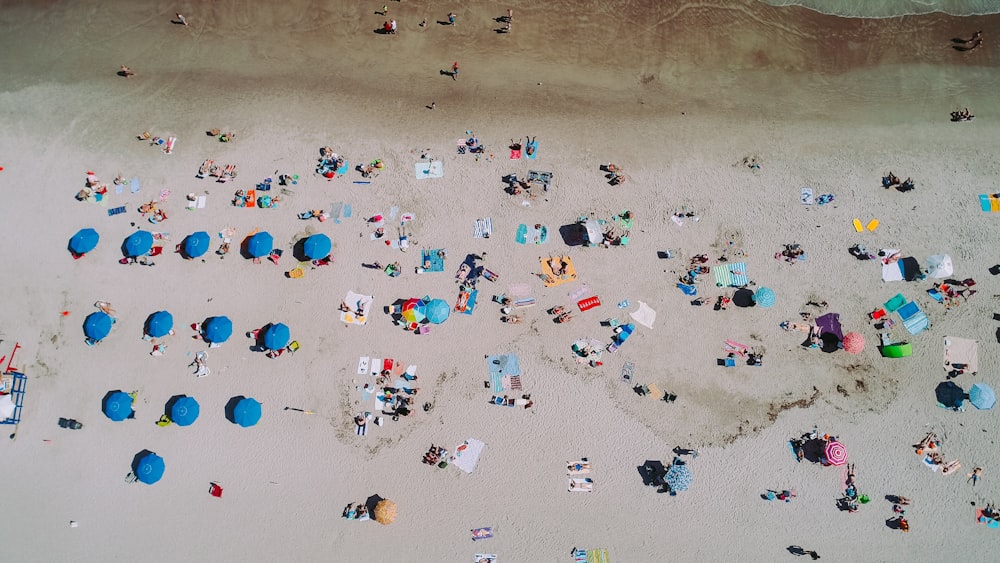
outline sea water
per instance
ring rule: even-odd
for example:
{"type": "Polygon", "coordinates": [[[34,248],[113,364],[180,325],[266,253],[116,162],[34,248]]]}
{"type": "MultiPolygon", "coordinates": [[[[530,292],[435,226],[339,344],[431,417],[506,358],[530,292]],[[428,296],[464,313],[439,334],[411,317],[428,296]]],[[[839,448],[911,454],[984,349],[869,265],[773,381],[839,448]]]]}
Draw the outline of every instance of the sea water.
{"type": "Polygon", "coordinates": [[[1000,1],[996,0],[760,0],[765,3],[774,6],[785,6],[798,5],[821,13],[845,17],[868,18],[884,18],[940,12],[955,16],[967,16],[1000,13],[1000,1]]]}

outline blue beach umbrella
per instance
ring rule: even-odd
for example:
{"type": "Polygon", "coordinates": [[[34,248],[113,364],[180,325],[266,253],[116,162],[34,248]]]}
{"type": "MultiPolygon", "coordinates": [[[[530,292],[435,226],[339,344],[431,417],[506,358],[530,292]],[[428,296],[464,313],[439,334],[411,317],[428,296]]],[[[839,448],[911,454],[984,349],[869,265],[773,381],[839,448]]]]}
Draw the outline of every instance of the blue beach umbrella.
{"type": "Polygon", "coordinates": [[[764,308],[769,308],[773,306],[776,300],[776,294],[771,288],[765,287],[760,287],[754,294],[754,302],[758,305],[764,308]]]}
{"type": "Polygon", "coordinates": [[[131,416],[133,411],[133,400],[130,395],[122,391],[117,391],[110,394],[106,397],[103,409],[105,415],[110,419],[117,422],[125,420],[131,416]]]}
{"type": "Polygon", "coordinates": [[[86,317],[83,328],[85,336],[90,339],[95,341],[99,341],[103,339],[109,334],[114,321],[109,315],[100,311],[92,313],[86,317]]]}
{"type": "Polygon", "coordinates": [[[244,428],[254,426],[259,422],[262,413],[261,408],[261,404],[253,398],[244,398],[235,405],[233,413],[233,422],[244,428]]]}
{"type": "Polygon", "coordinates": [[[149,453],[140,459],[137,464],[134,471],[137,478],[140,482],[151,485],[159,481],[163,476],[165,469],[165,463],[163,458],[153,453],[149,453]]]}
{"type": "Polygon", "coordinates": [[[152,314],[148,317],[147,322],[146,334],[155,338],[163,337],[169,333],[173,326],[173,317],[168,311],[160,311],[152,314]]]}
{"type": "Polygon", "coordinates": [[[182,249],[185,256],[189,258],[196,258],[205,254],[209,248],[211,241],[211,236],[206,232],[200,231],[190,234],[185,238],[182,249]]]}
{"type": "Polygon", "coordinates": [[[138,230],[125,239],[124,246],[125,255],[129,257],[135,257],[144,255],[149,253],[153,245],[154,240],[152,235],[149,231],[138,230]]]}
{"type": "Polygon", "coordinates": [[[188,396],[184,396],[179,398],[172,404],[170,412],[170,418],[172,422],[180,426],[186,426],[190,425],[198,418],[200,411],[200,407],[198,403],[194,398],[188,396]]]}
{"type": "Polygon", "coordinates": [[[205,340],[210,343],[220,344],[228,340],[232,334],[233,328],[232,322],[227,316],[219,316],[207,319],[202,326],[202,335],[205,340]]]}
{"type": "Polygon", "coordinates": [[[263,336],[263,345],[270,350],[279,350],[287,346],[290,339],[290,330],[284,323],[276,323],[268,327],[263,336]]]}
{"type": "Polygon", "coordinates": [[[320,259],[329,255],[332,249],[332,243],[329,237],[324,234],[314,234],[306,239],[303,246],[303,251],[306,257],[310,259],[320,259]]]}
{"type": "Polygon", "coordinates": [[[688,490],[693,479],[692,473],[686,464],[682,464],[675,462],[670,467],[665,475],[664,480],[672,493],[688,490]]]}
{"type": "Polygon", "coordinates": [[[996,402],[995,392],[990,386],[984,383],[976,383],[971,388],[969,392],[969,402],[978,409],[987,410],[993,408],[996,402]]]}
{"type": "Polygon", "coordinates": [[[84,228],[77,232],[69,241],[69,248],[72,253],[79,256],[91,251],[96,247],[99,241],[100,237],[97,231],[91,228],[84,228]]]}
{"type": "Polygon", "coordinates": [[[425,314],[428,321],[435,324],[440,324],[449,318],[451,308],[447,302],[441,299],[433,299],[425,306],[425,314]]]}
{"type": "Polygon", "coordinates": [[[268,232],[259,232],[250,237],[247,243],[247,251],[250,256],[256,258],[262,257],[270,254],[273,249],[273,238],[268,232]]]}

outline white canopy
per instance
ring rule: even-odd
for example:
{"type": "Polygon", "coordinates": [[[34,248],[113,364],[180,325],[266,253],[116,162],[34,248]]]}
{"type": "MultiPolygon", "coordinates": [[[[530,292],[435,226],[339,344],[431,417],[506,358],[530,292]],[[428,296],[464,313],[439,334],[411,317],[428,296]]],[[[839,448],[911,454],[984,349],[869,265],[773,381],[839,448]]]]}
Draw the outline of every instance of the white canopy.
{"type": "Polygon", "coordinates": [[[940,254],[928,257],[928,275],[933,278],[944,278],[953,275],[953,265],[951,257],[945,254],[940,254]]]}

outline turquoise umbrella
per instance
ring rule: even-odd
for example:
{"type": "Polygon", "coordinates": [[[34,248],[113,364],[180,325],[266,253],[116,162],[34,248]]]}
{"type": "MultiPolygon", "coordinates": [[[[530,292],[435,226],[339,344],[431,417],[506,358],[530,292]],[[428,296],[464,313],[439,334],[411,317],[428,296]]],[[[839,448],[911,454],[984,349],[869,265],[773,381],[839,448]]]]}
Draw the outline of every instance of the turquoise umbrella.
{"type": "Polygon", "coordinates": [[[146,323],[146,334],[155,338],[159,338],[167,335],[172,330],[173,324],[173,317],[168,311],[158,311],[149,316],[146,323]]]}
{"type": "Polygon", "coordinates": [[[451,307],[447,302],[441,299],[433,299],[425,306],[425,314],[428,321],[435,324],[440,324],[447,320],[450,314],[451,307]]]}
{"type": "Polygon", "coordinates": [[[262,415],[261,404],[253,398],[242,398],[235,406],[233,413],[233,422],[243,427],[250,427],[256,425],[259,421],[262,415]]]}
{"type": "Polygon", "coordinates": [[[995,392],[990,386],[984,383],[976,383],[971,388],[969,392],[969,402],[978,409],[985,410],[992,409],[996,402],[995,392]]]}
{"type": "Polygon", "coordinates": [[[273,249],[273,238],[268,232],[259,232],[250,237],[247,243],[247,251],[250,256],[256,258],[262,257],[270,254],[273,249]]]}
{"type": "Polygon", "coordinates": [[[150,232],[139,230],[127,237],[123,245],[123,252],[128,257],[135,257],[148,254],[152,247],[154,242],[153,236],[150,232]]]}
{"type": "Polygon", "coordinates": [[[754,302],[758,305],[764,308],[769,308],[773,306],[776,300],[776,294],[771,288],[765,287],[760,287],[754,294],[754,302]]]}

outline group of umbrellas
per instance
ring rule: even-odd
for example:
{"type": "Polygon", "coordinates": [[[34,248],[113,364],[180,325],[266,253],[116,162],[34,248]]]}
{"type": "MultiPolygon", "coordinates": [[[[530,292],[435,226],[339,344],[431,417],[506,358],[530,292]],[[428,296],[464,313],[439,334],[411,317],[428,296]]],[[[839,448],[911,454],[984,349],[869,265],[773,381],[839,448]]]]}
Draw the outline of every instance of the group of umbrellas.
{"type": "MultiPolygon", "coordinates": [[[[200,414],[200,405],[194,398],[186,395],[181,395],[171,399],[167,404],[168,416],[171,422],[180,426],[189,426],[197,420],[200,414]]],[[[109,392],[105,398],[103,408],[104,413],[111,421],[120,422],[133,417],[133,397],[128,393],[119,390],[109,392]]],[[[256,425],[259,421],[262,415],[261,403],[252,398],[244,397],[238,397],[233,400],[232,412],[229,416],[232,422],[244,428],[256,425]]]]}
{"type": "MultiPolygon", "coordinates": [[[[154,238],[151,232],[139,230],[126,237],[121,249],[125,256],[132,258],[148,254],[153,247],[154,238]]],[[[80,257],[95,249],[100,241],[100,234],[92,228],[83,228],[70,238],[68,247],[73,256],[80,257]]],[[[184,258],[197,258],[208,252],[212,238],[206,231],[199,231],[186,236],[179,247],[184,258]]],[[[315,260],[329,256],[332,250],[332,241],[327,235],[319,233],[309,236],[302,242],[302,253],[306,259],[315,260]]],[[[267,232],[258,232],[249,237],[246,242],[246,252],[250,257],[259,258],[271,254],[274,249],[274,238],[267,232]]]]}
{"type": "MultiPolygon", "coordinates": [[[[206,319],[201,326],[201,337],[210,344],[220,344],[225,342],[231,337],[233,330],[232,320],[225,316],[214,316],[206,319]]],[[[84,321],[83,330],[86,337],[89,341],[98,342],[108,336],[115,322],[114,318],[102,311],[96,311],[87,316],[84,321]]],[[[152,338],[159,338],[170,334],[174,324],[174,319],[169,311],[157,311],[150,315],[145,322],[144,333],[152,338]]],[[[278,326],[284,327],[286,335],[288,330],[284,325],[272,325],[272,328],[278,326]]],[[[287,345],[287,338],[282,346],[287,345]]]]}
{"type": "Polygon", "coordinates": [[[961,387],[951,381],[946,381],[938,384],[935,390],[935,394],[938,401],[943,407],[954,409],[960,409],[966,399],[976,408],[982,410],[992,409],[996,403],[995,391],[986,383],[977,383],[972,386],[967,394],[961,387]]]}
{"type": "Polygon", "coordinates": [[[418,323],[429,322],[435,324],[440,324],[447,320],[450,314],[451,308],[449,304],[442,299],[434,299],[428,300],[412,298],[402,303],[400,315],[404,320],[410,323],[418,323]]]}

